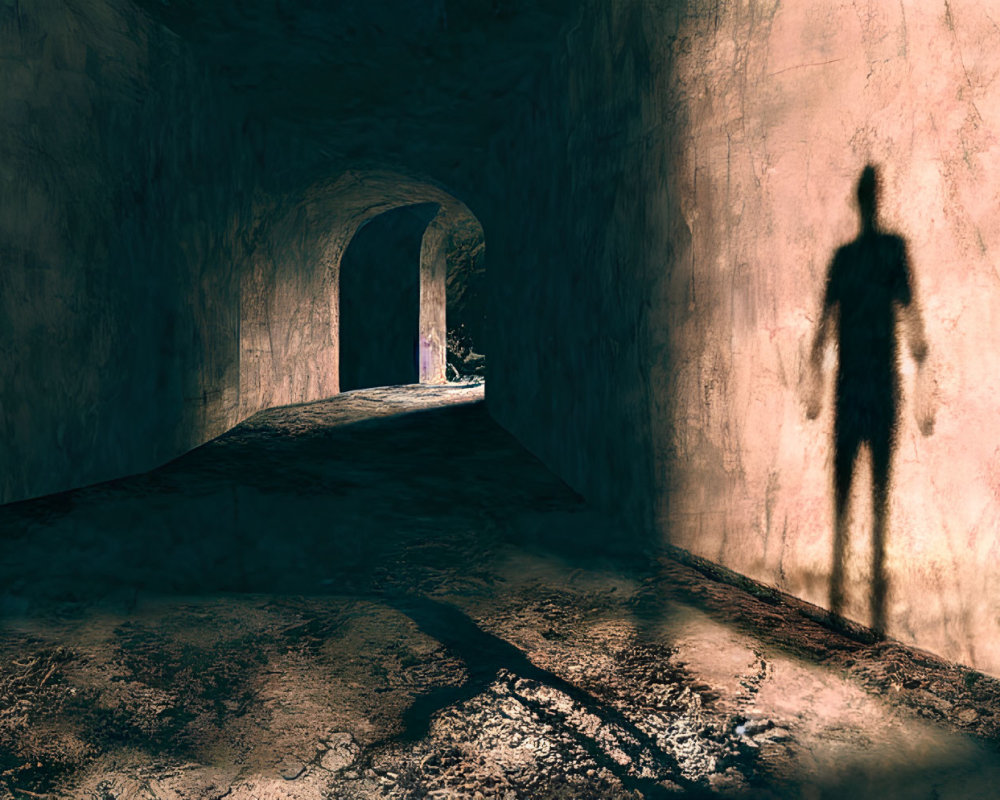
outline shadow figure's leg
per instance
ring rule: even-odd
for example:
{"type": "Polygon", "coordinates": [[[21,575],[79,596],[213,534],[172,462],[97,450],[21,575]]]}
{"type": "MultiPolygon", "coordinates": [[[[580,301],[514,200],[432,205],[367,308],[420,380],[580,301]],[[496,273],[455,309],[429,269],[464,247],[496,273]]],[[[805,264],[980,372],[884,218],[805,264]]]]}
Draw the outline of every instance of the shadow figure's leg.
{"type": "Polygon", "coordinates": [[[843,605],[843,580],[845,556],[849,521],[849,502],[854,466],[860,444],[858,437],[842,430],[838,424],[835,435],[834,477],[835,511],[833,552],[833,561],[830,582],[830,611],[837,616],[842,615],[843,605]]]}
{"type": "Polygon", "coordinates": [[[888,531],[889,495],[893,438],[890,431],[871,442],[872,470],[872,508],[873,520],[872,543],[872,580],[870,604],[871,626],[880,635],[884,634],[886,629],[886,600],[888,592],[888,579],[885,572],[885,549],[888,531]]]}

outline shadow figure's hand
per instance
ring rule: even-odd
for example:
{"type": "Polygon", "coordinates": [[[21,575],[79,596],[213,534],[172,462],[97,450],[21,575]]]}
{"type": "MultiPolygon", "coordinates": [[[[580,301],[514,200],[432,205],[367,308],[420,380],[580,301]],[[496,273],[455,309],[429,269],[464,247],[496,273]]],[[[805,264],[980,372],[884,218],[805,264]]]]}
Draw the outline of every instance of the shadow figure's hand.
{"type": "Polygon", "coordinates": [[[809,420],[814,420],[818,418],[822,409],[822,404],[821,393],[817,392],[814,396],[809,397],[806,402],[806,415],[809,420]]]}
{"type": "Polygon", "coordinates": [[[806,415],[809,420],[815,420],[821,413],[823,401],[823,377],[821,365],[817,364],[814,359],[810,359],[807,363],[804,374],[800,381],[800,390],[803,403],[805,407],[806,415]]]}
{"type": "Polygon", "coordinates": [[[914,414],[919,430],[923,436],[929,436],[934,432],[937,403],[937,386],[931,369],[926,358],[918,364],[914,385],[914,414]]]}

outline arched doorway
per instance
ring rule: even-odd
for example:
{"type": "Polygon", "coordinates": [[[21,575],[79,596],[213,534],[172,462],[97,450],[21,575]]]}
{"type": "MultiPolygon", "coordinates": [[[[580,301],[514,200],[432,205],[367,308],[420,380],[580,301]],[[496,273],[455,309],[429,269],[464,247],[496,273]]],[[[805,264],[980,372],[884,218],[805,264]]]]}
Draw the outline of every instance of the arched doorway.
{"type": "Polygon", "coordinates": [[[395,208],[374,217],[361,226],[346,249],[341,261],[339,302],[340,336],[340,391],[377,386],[429,382],[439,379],[426,333],[443,324],[435,318],[444,315],[444,293],[435,291],[434,269],[423,254],[425,233],[440,208],[435,202],[395,208]]]}
{"type": "Polygon", "coordinates": [[[344,265],[345,253],[359,232],[375,235],[390,212],[405,209],[415,213],[438,209],[429,225],[419,220],[409,246],[409,264],[418,274],[418,299],[414,301],[411,271],[406,332],[399,337],[408,359],[406,374],[349,378],[349,383],[360,384],[375,381],[444,383],[446,376],[447,331],[467,318],[473,331],[482,319],[482,303],[470,302],[470,296],[484,296],[482,254],[483,226],[463,202],[438,185],[393,172],[350,172],[310,188],[297,202],[288,204],[283,214],[269,223],[268,238],[281,246],[255,249],[250,266],[241,276],[239,333],[239,413],[242,419],[264,408],[323,399],[351,387],[341,385],[340,351],[350,351],[350,343],[341,341],[343,332],[350,338],[351,320],[342,331],[340,312],[351,307],[374,314],[382,281],[366,282],[376,299],[341,302],[342,278],[346,298],[354,293],[351,279],[365,280],[365,269],[351,269],[351,255],[344,265]],[[323,230],[315,237],[302,233],[323,230]],[[475,262],[475,270],[461,266],[475,262]],[[478,260],[465,258],[474,251],[478,260]]]}
{"type": "Polygon", "coordinates": [[[441,200],[393,205],[366,214],[341,252],[337,295],[339,327],[339,391],[379,386],[418,383],[477,382],[485,379],[485,356],[481,353],[485,327],[484,238],[481,223],[462,205],[446,195],[441,200]]]}

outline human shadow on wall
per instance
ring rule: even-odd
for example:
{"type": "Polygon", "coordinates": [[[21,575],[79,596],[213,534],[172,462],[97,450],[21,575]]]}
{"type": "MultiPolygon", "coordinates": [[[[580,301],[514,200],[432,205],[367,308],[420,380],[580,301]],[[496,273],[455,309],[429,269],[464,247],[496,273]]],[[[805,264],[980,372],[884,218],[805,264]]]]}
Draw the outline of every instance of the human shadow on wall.
{"type": "MultiPolygon", "coordinates": [[[[868,445],[871,466],[872,556],[869,622],[878,635],[885,633],[888,586],[885,564],[893,454],[897,438],[900,385],[897,326],[904,328],[911,354],[918,366],[918,390],[924,385],[924,367],[928,349],[914,288],[905,239],[878,228],[879,177],[877,168],[870,164],[863,169],[856,188],[861,230],[857,238],[837,249],[828,270],[820,318],[810,352],[807,415],[813,420],[820,412],[822,393],[822,364],[826,343],[835,332],[838,359],[834,399],[834,534],[832,567],[830,579],[830,611],[839,618],[844,606],[844,572],[849,520],[849,499],[857,461],[862,445],[868,445]]],[[[933,431],[933,412],[921,396],[914,405],[920,431],[927,436],[933,431]]]]}

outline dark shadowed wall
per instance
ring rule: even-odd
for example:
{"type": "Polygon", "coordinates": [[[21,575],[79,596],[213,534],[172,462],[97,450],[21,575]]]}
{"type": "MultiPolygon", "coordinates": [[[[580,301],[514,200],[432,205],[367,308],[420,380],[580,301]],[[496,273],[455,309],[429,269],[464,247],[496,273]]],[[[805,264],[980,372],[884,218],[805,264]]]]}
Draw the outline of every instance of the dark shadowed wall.
{"type": "Polygon", "coordinates": [[[650,404],[658,401],[654,388],[668,384],[671,365],[664,332],[656,327],[656,314],[668,303],[663,290],[674,268],[676,247],[688,236],[676,197],[673,143],[677,119],[670,63],[680,15],[667,4],[629,0],[613,3],[589,3],[561,43],[548,71],[537,77],[518,123],[495,140],[486,184],[496,187],[499,203],[484,214],[488,251],[490,381],[487,398],[492,414],[587,498],[623,514],[622,536],[637,536],[651,546],[655,467],[650,404]]]}
{"type": "Polygon", "coordinates": [[[240,111],[170,32],[151,24],[127,2],[84,3],[40,0],[0,5],[0,331],[0,501],[36,495],[151,467],[229,428],[237,418],[239,320],[236,263],[247,254],[252,227],[249,167],[253,152],[241,145],[240,111]]]}

